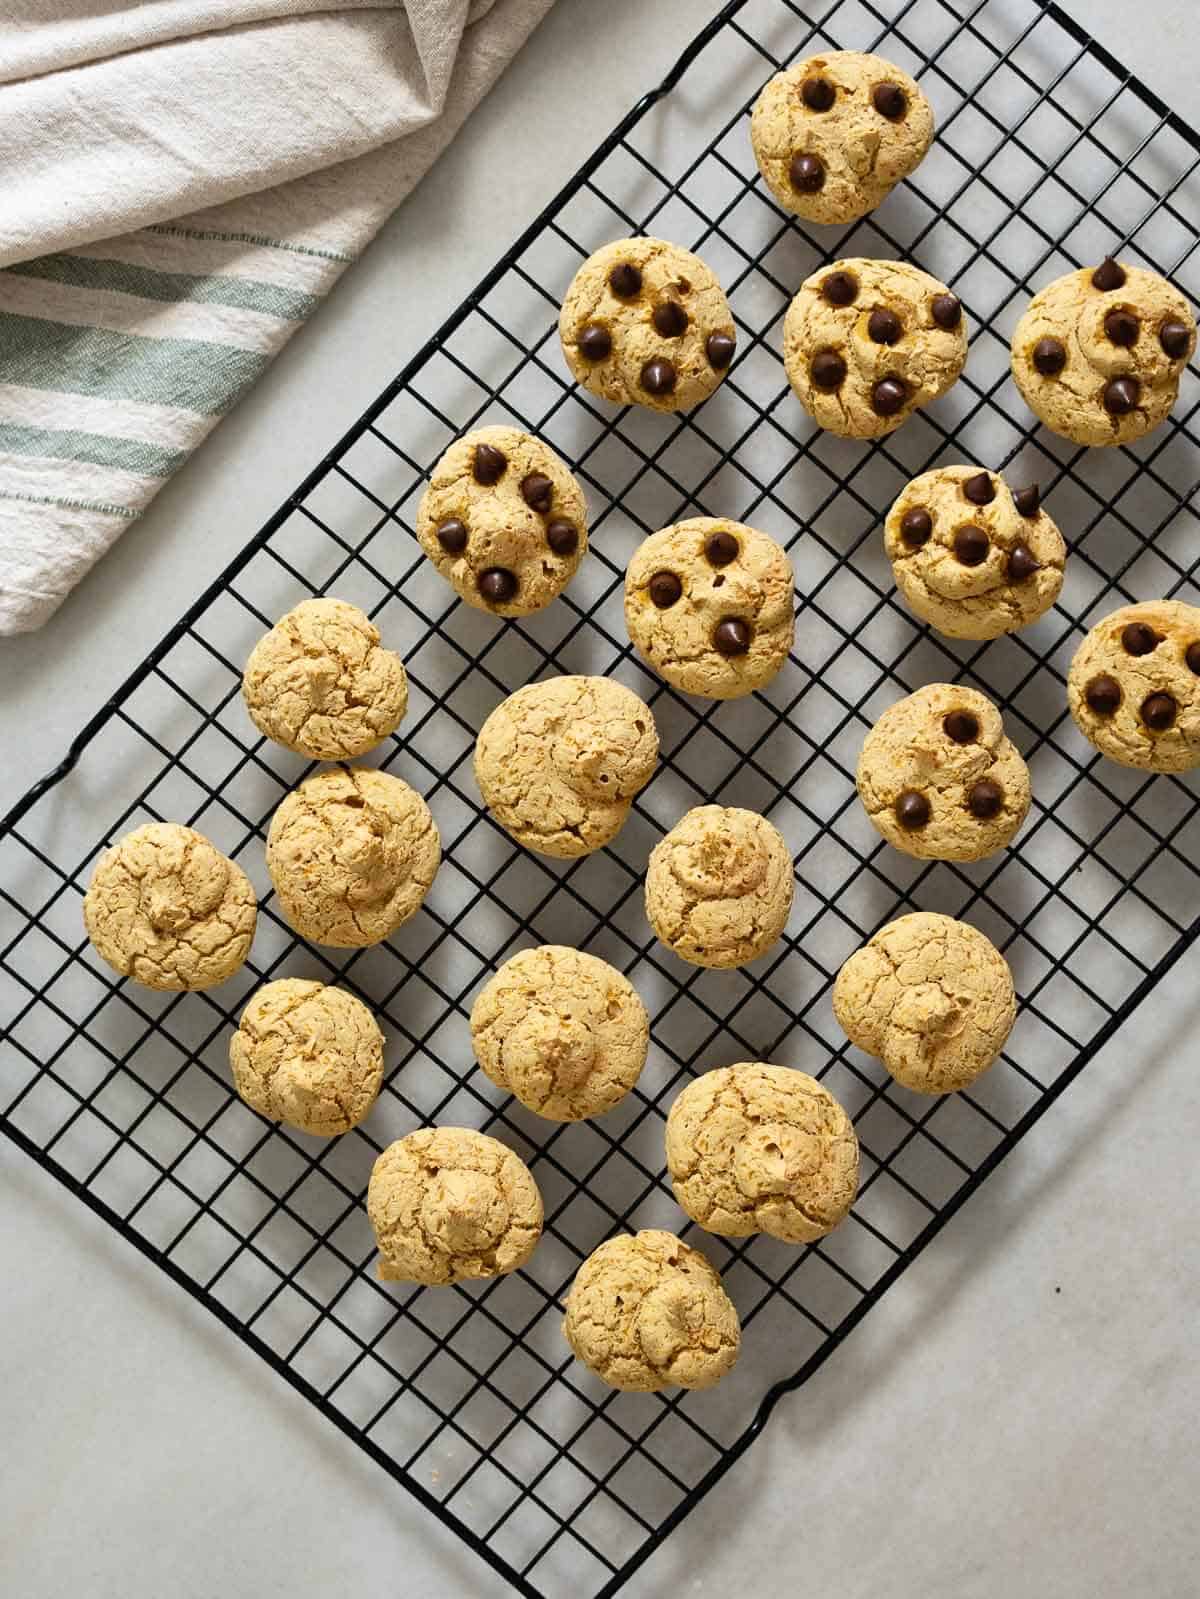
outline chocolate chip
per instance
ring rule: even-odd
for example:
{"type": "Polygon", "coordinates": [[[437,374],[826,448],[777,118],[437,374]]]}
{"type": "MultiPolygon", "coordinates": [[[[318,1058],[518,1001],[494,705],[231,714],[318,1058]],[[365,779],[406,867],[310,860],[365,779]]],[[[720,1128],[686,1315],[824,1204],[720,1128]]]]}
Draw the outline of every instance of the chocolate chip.
{"type": "Polygon", "coordinates": [[[1066,349],[1061,341],[1052,337],[1044,337],[1035,344],[1032,353],[1032,362],[1039,375],[1051,377],[1061,372],[1066,362],[1066,349]]]}
{"type": "Polygon", "coordinates": [[[749,625],[740,618],[726,618],[718,624],[713,634],[713,644],[718,653],[727,657],[739,656],[748,652],[751,640],[751,631],[749,625]]]}
{"type": "Polygon", "coordinates": [[[956,296],[949,293],[941,293],[933,297],[930,307],[932,318],[937,325],[946,330],[952,330],[958,327],[961,321],[962,313],[961,303],[956,296]]]}
{"type": "Polygon", "coordinates": [[[477,585],[480,592],[488,601],[498,604],[507,602],[515,596],[518,588],[518,580],[515,574],[507,569],[497,567],[484,570],[479,576],[477,585]]]}
{"type": "Polygon", "coordinates": [[[1200,640],[1189,645],[1185,653],[1185,660],[1188,667],[1194,674],[1200,676],[1200,640]]]}
{"type": "Polygon", "coordinates": [[[895,377],[887,377],[876,383],[872,391],[872,405],[877,414],[884,416],[895,416],[902,408],[907,397],[907,388],[903,380],[895,377]]]}
{"type": "Polygon", "coordinates": [[[676,604],[682,594],[682,582],[675,573],[666,570],[654,573],[649,581],[648,589],[651,601],[659,609],[667,609],[676,604]]]}
{"type": "Polygon", "coordinates": [[[959,710],[948,713],[943,719],[943,730],[950,739],[959,744],[967,744],[977,739],[980,729],[977,717],[969,712],[959,710]]]}
{"type": "Polygon", "coordinates": [[[539,472],[531,472],[524,477],[520,486],[522,497],[530,508],[543,515],[549,512],[553,497],[553,485],[549,477],[539,472]]]}
{"type": "Polygon", "coordinates": [[[1170,359],[1175,360],[1185,356],[1188,352],[1191,339],[1191,331],[1185,323],[1172,319],[1163,323],[1159,333],[1159,340],[1162,348],[1170,359]]]}
{"type": "Polygon", "coordinates": [[[846,378],[847,368],[844,359],[834,351],[821,351],[813,359],[810,366],[810,375],[813,382],[818,388],[828,391],[836,390],[846,378]]]}
{"type": "Polygon", "coordinates": [[[1141,717],[1146,726],[1154,731],[1163,731],[1171,727],[1176,718],[1178,707],[1176,700],[1169,693],[1159,692],[1148,696],[1143,702],[1141,708],[1141,717]]]}
{"type": "Polygon", "coordinates": [[[1102,397],[1104,406],[1110,414],[1118,416],[1126,415],[1136,408],[1140,393],[1140,387],[1136,379],[1128,376],[1120,376],[1109,380],[1104,389],[1102,397]]]}
{"type": "Polygon", "coordinates": [[[1010,551],[1007,564],[1007,572],[1010,581],[1016,583],[1025,581],[1040,569],[1041,565],[1027,545],[1019,541],[1010,551]]]}
{"type": "Polygon", "coordinates": [[[819,76],[805,79],[801,86],[801,97],[805,106],[814,111],[824,112],[830,109],[835,99],[835,86],[827,79],[819,76]]]}
{"type": "Polygon", "coordinates": [[[1085,687],[1084,698],[1090,709],[1098,715],[1109,716],[1115,713],[1121,703],[1123,695],[1119,683],[1109,674],[1101,673],[1091,679],[1085,687]]]}
{"type": "Polygon", "coordinates": [[[967,806],[972,815],[981,820],[991,819],[999,813],[1003,806],[1004,792],[999,783],[987,778],[977,781],[967,793],[967,806]]]}
{"type": "Polygon", "coordinates": [[[922,508],[914,508],[904,513],[900,523],[900,535],[903,542],[912,548],[919,548],[927,542],[932,533],[932,519],[928,511],[922,508]]]}
{"type": "Polygon", "coordinates": [[[802,154],[794,157],[790,164],[789,175],[792,187],[800,193],[816,193],[823,187],[825,180],[825,169],[819,158],[810,154],[802,154]]]}
{"type": "Polygon", "coordinates": [[[953,539],[953,547],[956,558],[963,565],[973,567],[983,563],[987,559],[990,548],[990,540],[985,530],[972,524],[959,528],[953,539]]]}
{"type": "Polygon", "coordinates": [[[611,335],[607,329],[598,324],[589,324],[582,329],[578,337],[577,343],[580,353],[588,360],[597,362],[605,359],[610,355],[612,347],[611,335]]]}
{"type": "Polygon", "coordinates": [[[923,828],[931,819],[931,807],[925,795],[915,790],[904,790],[897,798],[894,804],[894,812],[899,825],[906,830],[913,831],[923,828]]]}
{"type": "Polygon", "coordinates": [[[645,363],[641,370],[640,379],[642,387],[650,394],[658,396],[672,394],[676,385],[676,369],[671,361],[661,358],[655,358],[645,363]]]}
{"type": "Polygon", "coordinates": [[[840,270],[828,275],[821,283],[821,293],[828,302],[836,306],[845,306],[851,304],[857,296],[859,287],[858,282],[854,275],[848,271],[840,270]]]}
{"type": "Polygon", "coordinates": [[[716,332],[709,335],[706,344],[706,352],[710,365],[716,370],[720,371],[729,367],[735,352],[735,339],[733,335],[721,332],[716,332]]]}
{"type": "Polygon", "coordinates": [[[546,527],[546,540],[553,553],[562,556],[568,556],[574,553],[579,543],[578,531],[572,523],[563,519],[554,519],[546,527]]]}
{"type": "Polygon", "coordinates": [[[1139,657],[1152,653],[1161,641],[1161,636],[1145,623],[1133,622],[1126,625],[1121,631],[1121,640],[1124,650],[1132,656],[1139,657]]]}
{"type": "Polygon", "coordinates": [[[981,472],[964,481],[963,486],[963,491],[967,499],[972,503],[978,505],[984,505],[990,503],[995,497],[995,487],[990,475],[985,472],[981,472]]]}
{"type": "Polygon", "coordinates": [[[459,554],[465,549],[468,541],[468,529],[462,521],[452,518],[441,523],[436,530],[436,536],[443,549],[449,554],[459,554]]]}
{"type": "Polygon", "coordinates": [[[868,321],[868,334],[873,342],[891,346],[898,341],[902,333],[902,325],[898,316],[892,310],[881,308],[872,312],[868,321]]]}
{"type": "Polygon", "coordinates": [[[655,307],[652,318],[655,329],[664,337],[671,338],[680,336],[686,330],[689,320],[687,313],[677,301],[667,300],[655,307]]]}
{"type": "Polygon", "coordinates": [[[1131,347],[1137,340],[1140,330],[1139,320],[1133,313],[1120,309],[1114,309],[1107,314],[1104,321],[1105,333],[1110,342],[1121,347],[1131,347]]]}
{"type": "Polygon", "coordinates": [[[907,99],[900,86],[892,82],[883,82],[876,86],[872,95],[872,100],[876,110],[885,118],[892,121],[899,120],[905,113],[907,106],[907,99]]]}
{"type": "Polygon", "coordinates": [[[705,556],[713,566],[722,567],[728,565],[738,556],[740,547],[735,536],[724,530],[719,530],[710,536],[705,545],[705,556]]]}
{"type": "Polygon", "coordinates": [[[638,294],[642,286],[642,274],[639,268],[628,262],[620,262],[610,270],[608,279],[609,285],[615,295],[627,300],[638,294]]]}
{"type": "Polygon", "coordinates": [[[502,451],[489,444],[478,444],[474,449],[472,469],[475,480],[483,486],[491,486],[498,482],[507,469],[508,459],[502,451]]]}
{"type": "Polygon", "coordinates": [[[1126,272],[1113,258],[1109,257],[1092,273],[1091,282],[1095,288],[1107,292],[1122,287],[1126,280],[1126,272]]]}
{"type": "Polygon", "coordinates": [[[1036,482],[1013,492],[1014,502],[1019,513],[1024,517],[1031,518],[1038,514],[1040,507],[1040,499],[1039,486],[1036,482]]]}

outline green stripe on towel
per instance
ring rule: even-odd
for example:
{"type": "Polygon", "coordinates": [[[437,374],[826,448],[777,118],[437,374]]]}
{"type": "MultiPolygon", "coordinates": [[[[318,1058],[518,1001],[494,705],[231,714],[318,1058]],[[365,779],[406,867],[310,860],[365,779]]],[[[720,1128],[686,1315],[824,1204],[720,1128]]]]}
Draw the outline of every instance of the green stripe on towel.
{"type": "Polygon", "coordinates": [[[80,430],[55,430],[9,422],[0,422],[0,452],[76,461],[121,469],[147,477],[166,478],[184,464],[191,452],[160,446],[137,439],[97,434],[80,430]]]}
{"type": "Polygon", "coordinates": [[[212,275],[166,272],[115,260],[60,254],[22,262],[4,269],[15,275],[84,288],[114,291],[156,301],[175,303],[184,301],[218,305],[268,314],[282,320],[303,321],[321,304],[321,297],[285,288],[268,282],[217,274],[212,275]]]}

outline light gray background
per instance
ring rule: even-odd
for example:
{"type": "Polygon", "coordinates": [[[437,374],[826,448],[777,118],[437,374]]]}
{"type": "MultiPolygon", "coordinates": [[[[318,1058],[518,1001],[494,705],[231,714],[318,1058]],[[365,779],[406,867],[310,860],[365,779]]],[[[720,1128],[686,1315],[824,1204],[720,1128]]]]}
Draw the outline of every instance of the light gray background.
{"type": "MultiPolygon", "coordinates": [[[[811,1383],[781,1406],[771,1428],[706,1505],[635,1578],[630,1594],[910,1596],[1183,1596],[1196,1592],[1198,1459],[1194,1431],[1200,1388],[1194,1333],[1200,1302],[1195,1153],[1200,1126],[1194,1035],[1194,961],[1185,960],[1152,1003],[1092,1066],[811,1383]]],[[[27,1599],[213,1595],[502,1595],[504,1585],[221,1327],[17,1152],[0,1147],[0,1279],[4,1284],[0,1589],[27,1599]]],[[[61,754],[69,738],[561,184],[716,6],[680,0],[561,0],[522,57],[318,318],[44,631],[0,650],[0,811],[61,754]]],[[[1186,115],[1200,64],[1194,0],[1067,0],[1066,8],[1186,115]]]]}

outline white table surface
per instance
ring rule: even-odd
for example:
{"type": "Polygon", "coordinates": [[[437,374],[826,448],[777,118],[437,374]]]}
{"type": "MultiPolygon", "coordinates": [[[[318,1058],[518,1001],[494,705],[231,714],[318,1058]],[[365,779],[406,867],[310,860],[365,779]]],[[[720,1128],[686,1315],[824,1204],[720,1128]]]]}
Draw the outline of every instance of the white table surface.
{"type": "MultiPolygon", "coordinates": [[[[1199,1301],[1195,960],[1187,959],[802,1392],[784,1401],[764,1438],[630,1585],[629,1594],[910,1596],[1173,1599],[1197,1592],[1200,1376],[1194,1338],[1199,1301]]],[[[502,1596],[506,1587],[247,1350],[63,1190],[5,1143],[0,1149],[0,1273],[6,1314],[0,1408],[0,1591],[26,1599],[239,1595],[502,1596]]],[[[717,5],[685,0],[561,0],[523,55],[321,314],[44,630],[0,647],[0,811],[60,755],[75,731],[568,176],[717,5]]],[[[1194,0],[1065,0],[1066,7],[1171,103],[1190,114],[1200,56],[1194,0]]]]}

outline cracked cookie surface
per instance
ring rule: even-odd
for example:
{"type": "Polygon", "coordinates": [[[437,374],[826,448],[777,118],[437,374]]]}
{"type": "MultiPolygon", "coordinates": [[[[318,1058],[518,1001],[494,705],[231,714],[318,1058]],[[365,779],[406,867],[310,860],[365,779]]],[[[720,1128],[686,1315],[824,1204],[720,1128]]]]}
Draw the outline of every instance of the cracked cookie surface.
{"type": "Polygon", "coordinates": [[[456,440],[438,461],[417,511],[416,532],[424,553],[465,603],[503,617],[529,615],[543,608],[563,591],[587,551],[586,505],[581,488],[564,462],[547,444],[532,435],[508,426],[488,426],[473,431],[456,440]]]}
{"type": "Polygon", "coordinates": [[[743,1063],[708,1071],[687,1086],[672,1103],[666,1126],[666,1157],[677,1201],[692,1219],[708,1231],[738,1238],[762,1231],[790,1244],[809,1243],[833,1230],[849,1211],[857,1192],[859,1153],[854,1127],[844,1109],[818,1081],[804,1072],[762,1063],[743,1063]]]}
{"type": "Polygon", "coordinates": [[[1016,1017],[1016,999],[1009,965],[988,938],[972,926],[942,914],[919,912],[902,916],[882,928],[841,966],[832,994],[836,1018],[854,1044],[880,1060],[894,1079],[914,1092],[939,1095],[967,1087],[992,1065],[1006,1041],[1016,1017]]]}
{"type": "Polygon", "coordinates": [[[741,966],[768,951],[781,936],[790,911],[793,892],[793,860],[779,831],[761,815],[745,809],[712,805],[692,808],[658,844],[650,855],[645,884],[646,915],[657,937],[683,959],[702,967],[725,968],[741,966]]]}
{"type": "Polygon", "coordinates": [[[1125,766],[1159,772],[1181,772],[1200,767],[1200,608],[1180,601],[1161,600],[1127,606],[1111,613],[1090,630],[1075,654],[1068,675],[1068,704],[1078,728],[1105,756],[1125,766]]]}
{"type": "Polygon", "coordinates": [[[253,649],[243,676],[243,694],[249,715],[259,731],[282,746],[317,760],[341,760],[365,754],[398,726],[407,708],[407,677],[401,657],[381,646],[379,632],[360,608],[333,598],[303,601],[281,618],[253,649]]]}
{"type": "Polygon", "coordinates": [[[575,1356],[614,1389],[652,1393],[673,1385],[696,1390],[713,1386],[735,1365],[741,1340],[737,1313],[707,1257],[664,1230],[643,1230],[634,1235],[615,1236],[599,1246],[579,1267],[567,1297],[563,1333],[575,1356]]]}
{"type": "Polygon", "coordinates": [[[771,680],[786,661],[794,635],[794,576],[786,552],[768,535],[746,525],[717,518],[696,517],[654,533],[641,544],[627,569],[624,606],[629,636],[641,655],[668,681],[685,692],[716,699],[732,699],[751,693],[771,680]]]}
{"type": "Polygon", "coordinates": [[[362,1121],[376,1101],[383,1078],[383,1036],[369,1009],[349,991],[313,980],[287,978],[266,984],[252,996],[230,1041],[230,1064],[238,1094],[246,1103],[272,1121],[282,1121],[302,1131],[324,1137],[345,1133],[362,1121]]]}
{"type": "Polygon", "coordinates": [[[270,820],[265,860],[284,914],[299,934],[313,942],[341,948],[361,947],[381,941],[418,911],[441,862],[438,830],[423,798],[404,781],[368,767],[340,767],[314,773],[283,800],[270,820]]]}
{"type": "Polygon", "coordinates": [[[561,676],[521,688],[494,708],[478,734],[474,758],[475,775],[485,803],[499,824],[526,848],[559,858],[571,858],[595,851],[611,840],[626,820],[634,797],[652,777],[658,754],[658,736],[651,711],[633,692],[612,679],[592,676],[561,676]]]}
{"type": "Polygon", "coordinates": [[[886,840],[902,852],[919,858],[970,861],[983,859],[1011,842],[1026,817],[1030,801],[1029,772],[1022,756],[1005,734],[999,711],[981,692],[959,685],[932,683],[887,708],[869,731],[858,761],[856,786],[869,818],[886,840]]]}
{"type": "Polygon", "coordinates": [[[536,1183],[525,1162],[498,1140],[472,1129],[442,1127],[419,1130],[389,1145],[375,1161],[368,1186],[367,1208],[380,1253],[379,1278],[435,1286],[505,1275],[522,1266],[532,1254],[542,1231],[543,1205],[536,1183]]]}
{"type": "Polygon", "coordinates": [[[925,156],[935,132],[932,108],[916,82],[905,72],[877,55],[850,51],[813,55],[769,79],[754,107],[751,122],[751,144],[758,167],[778,203],[786,210],[817,223],[844,223],[863,216],[881,203],[897,182],[910,175],[925,156]]]}
{"type": "Polygon", "coordinates": [[[897,586],[913,612],[946,636],[979,640],[992,639],[1032,623],[1049,609],[1061,591],[1067,549],[1056,525],[1040,507],[1036,484],[1014,494],[1000,475],[969,466],[936,468],[913,479],[895,500],[886,519],[884,541],[897,586]]]}
{"type": "Polygon", "coordinates": [[[100,857],[83,901],[83,920],[93,947],[114,970],[151,988],[167,991],[204,989],[223,982],[241,967],[249,951],[256,925],[257,901],[247,875],[199,832],[176,823],[149,823],[127,834],[100,857]]]}
{"type": "Polygon", "coordinates": [[[546,945],[520,952],[505,963],[479,993],[471,1010],[470,1025],[475,1054],[488,1078],[534,1112],[553,1121],[573,1121],[604,1113],[618,1103],[635,1084],[648,1056],[649,1025],[645,1006],[627,978],[604,960],[566,946],[546,945]]]}

